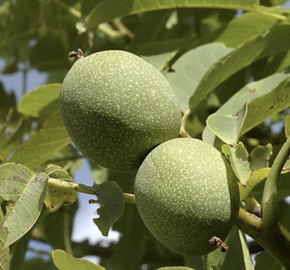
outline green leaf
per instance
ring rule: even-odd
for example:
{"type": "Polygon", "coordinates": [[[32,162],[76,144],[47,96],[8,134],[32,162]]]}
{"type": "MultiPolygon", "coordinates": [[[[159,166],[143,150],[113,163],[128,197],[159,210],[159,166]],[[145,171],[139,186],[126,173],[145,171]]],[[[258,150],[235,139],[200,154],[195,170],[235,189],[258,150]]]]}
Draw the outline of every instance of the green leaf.
{"type": "Polygon", "coordinates": [[[98,265],[96,265],[89,261],[83,258],[82,259],[76,258],[69,254],[61,250],[54,250],[52,253],[52,258],[54,263],[57,267],[60,270],[73,270],[71,269],[78,270],[104,270],[106,269],[98,265]]]}
{"type": "Polygon", "coordinates": [[[258,254],[255,258],[256,262],[256,265],[255,270],[266,270],[264,269],[271,270],[286,270],[280,263],[280,262],[274,259],[272,255],[271,255],[266,251],[262,251],[262,252],[258,254]]]}
{"type": "MultiPolygon", "coordinates": [[[[46,207],[54,208],[56,207],[57,208],[61,206],[65,203],[66,204],[72,204],[76,201],[77,197],[77,195],[76,191],[70,191],[61,189],[53,188],[52,188],[48,186],[46,190],[46,194],[44,204],[45,202],[46,207]]],[[[74,184],[74,179],[70,176],[68,172],[61,167],[57,165],[48,164],[45,170],[45,173],[51,178],[57,179],[68,182],[73,182],[74,184]]]]}
{"type": "Polygon", "coordinates": [[[289,95],[290,87],[290,78],[287,78],[274,89],[269,93],[256,99],[249,103],[248,110],[248,114],[245,120],[241,133],[243,134],[250,130],[254,127],[259,124],[265,120],[270,116],[287,108],[290,104],[290,93],[289,95]]]}
{"type": "Polygon", "coordinates": [[[218,42],[222,42],[226,47],[236,48],[241,46],[247,42],[253,39],[262,33],[265,33],[270,28],[279,22],[279,19],[262,13],[251,12],[247,12],[230,21],[227,25],[216,30],[201,38],[199,42],[201,43],[218,42]],[[255,27],[251,26],[255,25],[255,27]]]}
{"type": "Polygon", "coordinates": [[[0,166],[0,195],[8,204],[6,208],[6,213],[2,221],[1,228],[8,228],[8,235],[5,243],[5,247],[9,246],[24,235],[35,223],[38,218],[42,208],[44,199],[46,183],[48,179],[48,175],[44,173],[35,174],[26,167],[19,164],[11,163],[7,163],[0,166]]]}
{"type": "MultiPolygon", "coordinates": [[[[217,114],[221,113],[230,115],[234,116],[241,110],[246,103],[248,104],[248,108],[246,118],[244,121],[242,129],[241,134],[245,133],[244,128],[249,129],[249,123],[253,127],[257,125],[263,121],[271,115],[274,111],[268,109],[273,101],[277,99],[277,97],[284,93],[285,95],[289,91],[288,86],[289,74],[278,73],[268,77],[262,80],[248,84],[240,90],[227,101],[216,113],[217,114]],[[259,104],[259,110],[255,111],[256,115],[253,114],[255,107],[259,104]],[[263,106],[267,104],[267,106],[264,110],[263,106]],[[257,98],[260,98],[257,103],[257,98]]],[[[213,145],[214,143],[215,136],[212,131],[209,130],[209,127],[206,127],[203,132],[203,140],[213,145]]],[[[278,105],[284,100],[280,98],[280,103],[278,100],[278,105]]],[[[275,110],[286,106],[286,105],[279,108],[275,108],[275,110]]]]}
{"type": "Polygon", "coordinates": [[[245,186],[250,177],[252,173],[250,169],[250,164],[248,161],[248,153],[243,143],[239,141],[239,143],[232,146],[228,145],[223,145],[222,148],[223,153],[227,156],[236,175],[242,185],[245,186]]]}
{"type": "Polygon", "coordinates": [[[219,113],[216,113],[209,116],[206,122],[208,126],[214,134],[218,136],[221,140],[228,144],[232,144],[230,145],[236,144],[239,140],[241,131],[243,126],[244,120],[247,115],[247,106],[245,103],[245,105],[242,109],[238,114],[237,116],[233,116],[219,113]]]}
{"type": "Polygon", "coordinates": [[[287,51],[290,47],[290,25],[277,25],[268,30],[267,32],[263,33],[254,39],[249,41],[239,48],[233,51],[215,63],[207,72],[198,85],[194,93],[190,99],[190,107],[191,109],[195,108],[206,95],[212,91],[221,83],[238,71],[256,61],[264,57],[275,54],[282,51],[287,51]]]}
{"type": "Polygon", "coordinates": [[[144,13],[139,19],[134,30],[134,38],[130,44],[129,51],[133,51],[137,54],[144,56],[145,55],[158,55],[167,52],[171,52],[181,47],[185,44],[192,43],[196,38],[195,33],[189,34],[194,31],[189,29],[182,21],[186,20],[186,17],[182,15],[175,10],[167,10],[156,10],[149,12],[144,13]]]}
{"type": "Polygon", "coordinates": [[[116,183],[112,181],[113,182],[105,182],[99,185],[95,184],[94,183],[93,190],[96,194],[98,198],[97,202],[102,206],[97,210],[99,217],[94,220],[95,224],[97,225],[101,232],[103,236],[108,236],[109,231],[112,225],[120,218],[123,213],[124,209],[124,200],[123,193],[120,187],[116,183]]]}
{"type": "Polygon", "coordinates": [[[258,170],[260,169],[267,168],[269,164],[269,160],[272,154],[273,154],[272,149],[272,145],[270,144],[265,145],[267,146],[260,146],[260,145],[253,149],[253,150],[250,154],[249,160],[250,162],[250,168],[253,172],[258,170]]]}
{"type": "Polygon", "coordinates": [[[48,117],[53,113],[59,108],[59,99],[61,84],[47,84],[33,90],[25,94],[20,101],[18,105],[18,111],[26,115],[44,119],[48,117]]]}
{"type": "Polygon", "coordinates": [[[227,251],[223,253],[218,249],[211,253],[207,255],[207,270],[217,269],[222,270],[234,269],[237,270],[254,270],[254,269],[244,235],[235,227],[234,227],[225,241],[229,247],[227,251]]]}
{"type": "Polygon", "coordinates": [[[54,154],[69,144],[70,144],[71,140],[67,132],[65,127],[59,110],[58,111],[51,116],[52,117],[47,118],[42,128],[30,137],[24,143],[20,145],[15,153],[10,160],[14,162],[23,164],[31,169],[35,169],[48,159],[54,154]]]}
{"type": "Polygon", "coordinates": [[[212,7],[219,8],[242,9],[246,9],[248,10],[259,4],[259,0],[243,0],[245,1],[237,0],[221,0],[217,1],[209,0],[180,0],[170,1],[172,0],[158,1],[155,0],[151,1],[142,0],[138,1],[124,0],[122,1],[108,0],[106,1],[99,1],[89,15],[86,20],[87,24],[92,28],[97,27],[100,23],[112,20],[112,19],[125,16],[148,11],[152,10],[165,9],[175,8],[182,7],[205,7],[209,8],[212,7]]]}
{"type": "Polygon", "coordinates": [[[189,51],[180,57],[177,62],[176,61],[172,67],[174,71],[167,73],[166,77],[173,87],[179,98],[181,104],[181,108],[185,111],[188,107],[188,101],[190,97],[195,91],[199,83],[205,75],[208,70],[217,62],[226,55],[230,53],[232,49],[226,47],[221,43],[211,43],[197,48],[189,51]]]}

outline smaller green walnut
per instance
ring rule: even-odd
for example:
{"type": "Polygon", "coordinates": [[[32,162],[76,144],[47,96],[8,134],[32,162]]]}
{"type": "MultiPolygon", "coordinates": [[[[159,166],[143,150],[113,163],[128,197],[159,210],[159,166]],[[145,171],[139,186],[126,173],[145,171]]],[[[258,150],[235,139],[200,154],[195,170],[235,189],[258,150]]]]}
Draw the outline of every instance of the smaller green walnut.
{"type": "Polygon", "coordinates": [[[217,248],[209,242],[217,237],[224,241],[237,219],[240,202],[237,180],[230,166],[218,150],[212,146],[197,139],[185,138],[177,138],[166,142],[155,148],[145,159],[138,171],[135,182],[135,188],[136,204],[141,217],[151,233],[167,247],[179,253],[194,256],[207,254],[217,248]]]}

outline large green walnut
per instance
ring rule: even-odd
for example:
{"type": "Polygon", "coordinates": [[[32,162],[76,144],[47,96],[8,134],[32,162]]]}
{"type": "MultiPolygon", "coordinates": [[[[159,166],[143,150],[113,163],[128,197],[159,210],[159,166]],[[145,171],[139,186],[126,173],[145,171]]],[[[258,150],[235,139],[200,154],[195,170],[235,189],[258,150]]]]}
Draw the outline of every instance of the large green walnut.
{"type": "Polygon", "coordinates": [[[216,237],[224,241],[236,221],[240,204],[237,180],[229,164],[215,147],[196,139],[186,138],[177,138],[164,143],[154,149],[145,159],[138,171],[135,182],[136,205],[145,224],[154,236],[167,247],[179,253],[193,256],[207,254],[217,248],[208,241],[216,237]]]}
{"type": "Polygon", "coordinates": [[[116,171],[136,171],[148,153],[159,144],[171,139],[178,137],[180,127],[181,113],[178,100],[171,86],[158,70],[143,59],[125,51],[104,51],[79,59],[70,70],[63,82],[60,98],[60,107],[64,122],[70,136],[77,147],[85,155],[100,165],[116,171]]]}

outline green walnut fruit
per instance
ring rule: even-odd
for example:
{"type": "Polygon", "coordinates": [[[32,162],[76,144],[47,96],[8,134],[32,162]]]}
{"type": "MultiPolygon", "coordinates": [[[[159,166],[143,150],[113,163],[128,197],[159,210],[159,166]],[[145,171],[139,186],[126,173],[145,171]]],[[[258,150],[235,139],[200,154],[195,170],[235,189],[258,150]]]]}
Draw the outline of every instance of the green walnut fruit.
{"type": "Polygon", "coordinates": [[[136,171],[148,153],[156,146],[168,140],[178,137],[180,128],[181,114],[178,100],[171,86],[160,72],[146,61],[130,53],[123,51],[103,51],[77,60],[68,73],[62,84],[60,99],[60,108],[67,131],[78,149],[85,155],[100,165],[116,171],[136,171]]]}
{"type": "Polygon", "coordinates": [[[237,180],[229,164],[215,147],[196,139],[184,138],[177,138],[166,142],[155,148],[146,158],[137,172],[135,183],[136,204],[141,217],[148,228],[155,237],[167,247],[181,254],[194,256],[207,254],[218,247],[210,243],[213,239],[219,238],[224,241],[237,219],[240,201],[237,180]]]}

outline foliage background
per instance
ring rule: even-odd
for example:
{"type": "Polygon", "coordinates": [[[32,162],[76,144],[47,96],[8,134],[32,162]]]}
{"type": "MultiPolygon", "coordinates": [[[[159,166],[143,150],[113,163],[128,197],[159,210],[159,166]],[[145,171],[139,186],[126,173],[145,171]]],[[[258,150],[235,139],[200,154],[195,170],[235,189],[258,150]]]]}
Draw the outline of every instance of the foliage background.
{"type": "MultiPolygon", "coordinates": [[[[201,138],[204,129],[212,135],[204,135],[208,141],[216,140],[205,126],[207,117],[215,112],[234,94],[250,82],[257,81],[256,85],[247,86],[246,90],[253,89],[265,89],[267,85],[274,94],[268,100],[276,96],[278,91],[289,91],[288,73],[280,73],[290,66],[289,47],[289,27],[278,16],[289,16],[289,10],[278,10],[265,8],[284,4],[285,1],[274,0],[260,1],[263,8],[254,7],[258,1],[217,1],[217,8],[209,1],[196,1],[175,10],[175,1],[154,1],[107,1],[92,1],[88,0],[76,1],[2,0],[0,8],[0,54],[2,61],[0,93],[0,124],[5,123],[11,107],[16,107],[23,94],[32,90],[38,85],[61,83],[74,60],[67,57],[69,51],[82,48],[86,54],[109,49],[123,49],[142,56],[158,68],[162,70],[172,84],[178,95],[182,109],[194,108],[186,124],[187,131],[194,137],[201,138]]],[[[70,237],[61,228],[71,225],[77,206],[71,208],[52,213],[44,210],[40,220],[32,232],[32,237],[39,245],[30,247],[29,259],[23,265],[22,269],[39,266],[43,269],[54,269],[46,252],[53,248],[72,249],[75,256],[98,255],[106,269],[153,269],[168,265],[184,265],[204,270],[201,258],[185,258],[170,251],[154,240],[140,219],[134,206],[126,204],[125,213],[113,228],[123,235],[119,242],[109,244],[81,242],[78,237],[68,248],[66,242],[70,237]],[[44,246],[42,242],[47,242],[50,246],[44,246]]],[[[269,164],[286,138],[283,131],[283,120],[288,112],[283,104],[274,114],[267,111],[250,112],[255,120],[246,126],[240,137],[250,153],[257,145],[272,144],[274,153],[269,164]],[[263,116],[258,118],[257,113],[263,116]]],[[[52,161],[68,168],[77,181],[89,185],[94,180],[99,182],[103,179],[115,180],[125,192],[132,192],[133,175],[116,174],[84,161],[85,167],[80,170],[82,160],[77,152],[67,146],[63,151],[52,153],[43,163],[52,161]]],[[[75,232],[83,231],[100,235],[92,220],[96,213],[96,206],[81,203],[88,201],[89,195],[83,195],[75,220],[82,220],[85,224],[75,226],[75,232]]],[[[256,269],[264,269],[265,265],[270,265],[275,269],[284,269],[264,251],[253,242],[250,246],[250,250],[254,255],[258,250],[256,269]]],[[[282,224],[289,227],[289,207],[284,198],[290,195],[290,185],[283,180],[280,195],[282,224]]],[[[18,254],[14,258],[14,264],[23,262],[27,244],[24,237],[20,243],[13,245],[18,254]]],[[[32,121],[23,126],[22,134],[32,133],[43,126],[45,117],[32,118],[36,127],[30,129],[32,121]]],[[[10,156],[21,141],[14,140],[8,148],[2,147],[1,158],[2,162],[10,161],[10,156]]],[[[13,132],[20,121],[24,121],[21,114],[14,112],[8,124],[13,132]]],[[[238,112],[230,102],[228,108],[222,107],[225,113],[234,114],[238,112]]],[[[260,199],[263,183],[255,189],[255,196],[260,199]]],[[[250,269],[245,262],[240,264],[242,269],[250,269]]],[[[36,164],[33,169],[42,170],[42,164],[36,164]]],[[[212,255],[208,260],[209,266],[211,261],[217,255],[212,255]]],[[[28,160],[17,160],[14,155],[14,159],[24,164],[28,160]]],[[[229,254],[237,260],[240,256],[229,254]]],[[[238,231],[233,231],[233,235],[237,235],[238,231]]]]}

